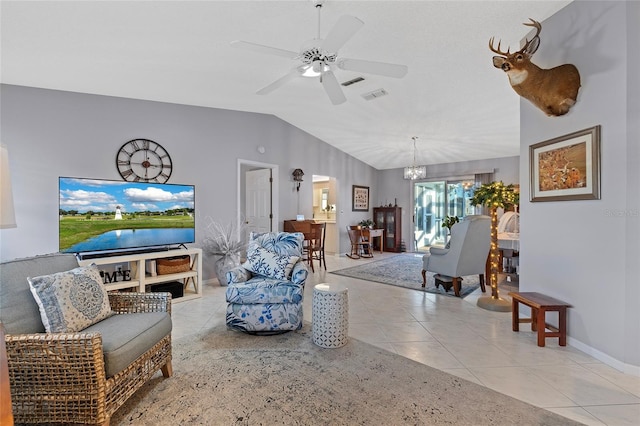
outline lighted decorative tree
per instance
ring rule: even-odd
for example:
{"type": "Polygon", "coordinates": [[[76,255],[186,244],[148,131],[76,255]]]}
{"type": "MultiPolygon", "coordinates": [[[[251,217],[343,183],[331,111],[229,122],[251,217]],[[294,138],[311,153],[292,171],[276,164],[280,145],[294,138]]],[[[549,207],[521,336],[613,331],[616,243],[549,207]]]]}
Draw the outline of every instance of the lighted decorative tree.
{"type": "Polygon", "coordinates": [[[499,261],[500,257],[498,245],[498,223],[497,212],[498,208],[507,208],[518,204],[519,200],[519,193],[515,191],[515,188],[513,184],[506,185],[501,181],[482,185],[481,187],[475,190],[471,203],[473,205],[481,205],[489,208],[491,217],[491,243],[489,259],[490,269],[490,273],[488,278],[491,289],[491,296],[487,296],[479,298],[477,304],[483,308],[496,311],[510,311],[510,303],[499,297],[498,286],[499,261]]]}

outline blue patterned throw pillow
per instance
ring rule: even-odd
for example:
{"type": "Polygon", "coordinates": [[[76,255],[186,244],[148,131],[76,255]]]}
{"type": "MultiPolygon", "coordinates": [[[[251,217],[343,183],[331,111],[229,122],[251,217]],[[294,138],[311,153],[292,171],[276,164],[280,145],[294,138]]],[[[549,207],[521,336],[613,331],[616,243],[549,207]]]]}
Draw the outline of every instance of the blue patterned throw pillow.
{"type": "Polygon", "coordinates": [[[282,280],[288,280],[294,265],[298,261],[299,257],[290,255],[283,255],[269,251],[255,244],[249,244],[247,252],[247,260],[242,266],[253,273],[271,278],[282,280]]]}
{"type": "Polygon", "coordinates": [[[286,255],[301,256],[304,237],[303,233],[295,232],[297,233],[279,232],[257,233],[250,233],[250,240],[249,245],[254,244],[281,255],[286,255]]]}
{"type": "Polygon", "coordinates": [[[39,307],[42,321],[46,331],[52,333],[77,332],[112,315],[107,293],[97,266],[93,263],[92,265],[50,275],[28,278],[30,289],[39,307]]]}

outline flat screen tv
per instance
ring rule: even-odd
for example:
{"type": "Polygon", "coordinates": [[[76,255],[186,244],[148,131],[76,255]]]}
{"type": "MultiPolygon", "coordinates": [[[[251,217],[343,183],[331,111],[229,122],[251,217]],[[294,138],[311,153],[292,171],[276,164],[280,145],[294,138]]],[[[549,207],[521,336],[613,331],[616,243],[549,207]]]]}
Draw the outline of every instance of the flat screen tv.
{"type": "Polygon", "coordinates": [[[102,253],[106,255],[145,249],[149,251],[167,249],[184,244],[195,242],[195,186],[187,185],[133,182],[83,178],[59,177],[59,252],[76,253],[90,257],[89,253],[102,253]]]}

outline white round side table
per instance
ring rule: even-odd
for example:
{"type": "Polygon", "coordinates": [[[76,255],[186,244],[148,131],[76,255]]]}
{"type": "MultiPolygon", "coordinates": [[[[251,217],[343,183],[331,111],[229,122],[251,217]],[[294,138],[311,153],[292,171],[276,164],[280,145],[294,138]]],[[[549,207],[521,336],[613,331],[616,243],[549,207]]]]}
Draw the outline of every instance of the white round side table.
{"type": "Polygon", "coordinates": [[[337,284],[322,283],[314,286],[312,305],[312,335],[313,343],[324,348],[337,348],[343,346],[347,343],[348,335],[348,292],[345,286],[337,284]]]}

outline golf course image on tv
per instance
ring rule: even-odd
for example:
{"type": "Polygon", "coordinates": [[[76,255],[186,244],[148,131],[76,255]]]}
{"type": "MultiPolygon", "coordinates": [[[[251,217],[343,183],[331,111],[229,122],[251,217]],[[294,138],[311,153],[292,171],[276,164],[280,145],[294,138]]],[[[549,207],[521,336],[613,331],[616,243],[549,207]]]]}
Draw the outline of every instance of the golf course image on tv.
{"type": "Polygon", "coordinates": [[[149,247],[166,247],[195,242],[195,187],[191,185],[165,184],[142,182],[131,182],[99,179],[59,177],[59,251],[64,252],[75,253],[109,251],[149,247]]]}

